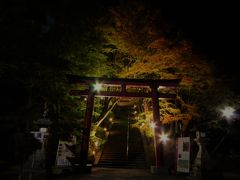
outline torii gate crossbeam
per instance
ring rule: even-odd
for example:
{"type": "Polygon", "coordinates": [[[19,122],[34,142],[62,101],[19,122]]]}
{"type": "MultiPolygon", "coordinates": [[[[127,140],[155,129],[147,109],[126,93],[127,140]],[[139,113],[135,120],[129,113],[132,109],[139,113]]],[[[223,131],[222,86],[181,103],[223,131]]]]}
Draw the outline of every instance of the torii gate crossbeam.
{"type": "Polygon", "coordinates": [[[174,98],[177,96],[174,94],[163,94],[158,91],[158,87],[174,87],[178,86],[181,80],[179,79],[163,79],[157,80],[135,79],[100,78],[90,77],[82,77],[74,75],[68,75],[67,77],[70,83],[78,84],[83,85],[88,88],[81,90],[72,90],[68,93],[73,96],[87,96],[87,106],[84,119],[84,132],[82,141],[81,150],[80,164],[85,168],[88,160],[88,154],[90,135],[91,124],[92,114],[94,103],[94,96],[119,97],[137,97],[152,98],[153,116],[153,120],[157,126],[154,130],[154,137],[155,159],[155,166],[158,168],[163,167],[163,144],[159,142],[159,136],[161,133],[162,122],[160,121],[159,98],[174,98]],[[121,87],[119,91],[94,91],[93,86],[96,82],[100,83],[106,86],[110,86],[112,85],[121,87]],[[137,87],[141,88],[146,87],[150,89],[150,92],[129,92],[128,89],[130,87],[137,87]]]}

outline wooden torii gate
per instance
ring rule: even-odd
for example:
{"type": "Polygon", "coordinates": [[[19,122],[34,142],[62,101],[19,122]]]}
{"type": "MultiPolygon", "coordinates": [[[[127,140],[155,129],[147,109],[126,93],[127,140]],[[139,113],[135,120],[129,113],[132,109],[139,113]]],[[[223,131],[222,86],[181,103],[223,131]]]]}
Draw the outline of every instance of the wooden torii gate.
{"type": "Polygon", "coordinates": [[[164,94],[159,92],[159,87],[174,87],[178,86],[181,80],[179,79],[165,79],[155,80],[137,79],[103,78],[88,77],[84,77],[73,75],[68,75],[68,79],[70,83],[80,84],[86,88],[82,90],[72,90],[68,93],[73,96],[87,96],[87,105],[84,120],[84,130],[82,142],[81,146],[80,163],[83,167],[86,167],[88,158],[89,143],[90,137],[91,122],[94,103],[94,96],[115,97],[135,97],[152,98],[153,120],[156,125],[154,129],[154,137],[155,159],[155,164],[156,168],[164,167],[163,156],[163,144],[159,140],[159,136],[161,133],[162,124],[160,120],[159,98],[174,98],[177,96],[174,94],[164,94]],[[117,87],[115,91],[110,91],[105,88],[107,90],[98,91],[94,90],[94,84],[97,83],[104,85],[102,86],[111,87],[117,87]],[[143,92],[134,92],[128,91],[131,87],[140,88],[147,88],[151,91],[143,92]]]}

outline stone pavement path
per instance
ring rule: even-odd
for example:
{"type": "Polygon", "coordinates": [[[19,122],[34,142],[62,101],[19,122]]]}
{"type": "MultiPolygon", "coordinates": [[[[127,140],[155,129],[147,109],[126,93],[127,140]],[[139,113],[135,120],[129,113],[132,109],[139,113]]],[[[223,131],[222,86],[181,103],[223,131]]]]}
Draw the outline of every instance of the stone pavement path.
{"type": "Polygon", "coordinates": [[[50,179],[55,180],[95,180],[99,179],[110,180],[161,180],[186,180],[188,176],[182,175],[154,175],[150,173],[150,170],[144,169],[129,169],[109,168],[105,168],[95,167],[92,169],[92,173],[88,174],[76,174],[70,175],[63,177],[55,177],[50,179]]]}

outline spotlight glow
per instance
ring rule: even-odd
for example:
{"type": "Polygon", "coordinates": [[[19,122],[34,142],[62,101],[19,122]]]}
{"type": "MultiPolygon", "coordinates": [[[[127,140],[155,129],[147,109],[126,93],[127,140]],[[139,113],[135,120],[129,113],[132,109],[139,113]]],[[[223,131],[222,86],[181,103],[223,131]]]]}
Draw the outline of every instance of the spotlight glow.
{"type": "Polygon", "coordinates": [[[234,115],[234,113],[235,109],[229,106],[225,107],[225,108],[221,110],[222,116],[226,118],[227,119],[231,119],[234,115]]]}
{"type": "Polygon", "coordinates": [[[100,92],[100,91],[102,88],[102,84],[97,82],[93,85],[94,91],[100,92]]]}
{"type": "Polygon", "coordinates": [[[165,134],[163,131],[160,136],[159,134],[160,139],[161,143],[162,141],[164,145],[169,139],[168,134],[165,134]]]}
{"type": "Polygon", "coordinates": [[[167,88],[164,86],[159,86],[158,89],[159,90],[167,88]]]}
{"type": "Polygon", "coordinates": [[[153,130],[154,129],[156,128],[156,124],[154,122],[150,122],[150,126],[153,130]]]}

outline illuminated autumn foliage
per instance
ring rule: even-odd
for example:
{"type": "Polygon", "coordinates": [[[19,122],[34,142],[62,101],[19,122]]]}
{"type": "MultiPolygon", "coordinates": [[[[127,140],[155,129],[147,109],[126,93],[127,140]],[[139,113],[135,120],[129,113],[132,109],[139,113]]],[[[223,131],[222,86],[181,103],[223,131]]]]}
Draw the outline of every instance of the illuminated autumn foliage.
{"type": "Polygon", "coordinates": [[[169,35],[172,30],[170,26],[160,18],[160,12],[156,10],[150,12],[147,7],[140,3],[136,4],[133,2],[126,5],[122,4],[117,7],[110,9],[107,23],[97,27],[97,30],[101,32],[104,39],[103,53],[108,56],[108,60],[115,69],[114,76],[125,78],[152,79],[166,79],[182,78],[181,87],[184,91],[179,91],[178,95],[179,100],[179,104],[173,108],[174,107],[162,107],[161,114],[164,123],[168,123],[172,121],[181,121],[186,122],[199,117],[196,104],[193,102],[188,102],[189,97],[187,98],[182,97],[181,92],[193,89],[199,93],[201,93],[208,88],[212,86],[214,82],[211,69],[206,59],[193,51],[191,46],[191,42],[184,39],[179,32],[173,32],[173,34],[170,38],[169,35]],[[177,111],[177,113],[171,113],[171,111],[177,111]]]}

